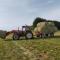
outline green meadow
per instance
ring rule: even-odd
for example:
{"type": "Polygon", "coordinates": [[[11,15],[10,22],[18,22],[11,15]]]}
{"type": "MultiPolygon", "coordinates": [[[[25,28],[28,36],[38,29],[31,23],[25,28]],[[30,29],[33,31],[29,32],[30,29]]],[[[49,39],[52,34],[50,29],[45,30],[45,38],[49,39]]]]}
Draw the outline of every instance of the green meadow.
{"type": "Polygon", "coordinates": [[[56,37],[50,38],[44,38],[40,39],[42,38],[37,38],[29,40],[21,39],[23,40],[15,40],[15,41],[11,39],[0,39],[0,60],[60,60],[60,41],[59,32],[58,32],[54,35],[56,35],[56,37]]]}

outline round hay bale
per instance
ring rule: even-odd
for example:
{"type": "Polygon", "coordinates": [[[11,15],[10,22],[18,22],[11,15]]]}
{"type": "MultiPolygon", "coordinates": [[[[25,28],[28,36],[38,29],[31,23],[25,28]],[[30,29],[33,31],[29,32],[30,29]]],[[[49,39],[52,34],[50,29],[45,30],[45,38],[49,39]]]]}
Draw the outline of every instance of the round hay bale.
{"type": "Polygon", "coordinates": [[[34,32],[37,32],[38,30],[37,26],[34,30],[34,32]]]}
{"type": "Polygon", "coordinates": [[[37,26],[34,30],[34,33],[33,33],[35,36],[38,31],[37,26]]]}
{"type": "Polygon", "coordinates": [[[38,23],[37,26],[38,27],[42,24],[38,23]]]}
{"type": "Polygon", "coordinates": [[[42,27],[47,23],[45,22],[41,22],[37,24],[37,27],[42,27]]]}
{"type": "Polygon", "coordinates": [[[37,27],[39,33],[40,31],[41,33],[41,27],[37,27]]]}

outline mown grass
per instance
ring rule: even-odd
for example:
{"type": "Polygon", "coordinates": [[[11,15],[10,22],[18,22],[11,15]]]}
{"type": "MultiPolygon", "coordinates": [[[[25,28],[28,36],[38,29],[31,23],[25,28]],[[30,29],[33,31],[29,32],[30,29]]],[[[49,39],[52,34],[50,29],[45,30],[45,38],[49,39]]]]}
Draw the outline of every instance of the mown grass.
{"type": "MultiPolygon", "coordinates": [[[[41,38],[43,39],[40,38],[28,40],[15,40],[15,41],[11,39],[7,39],[3,40],[5,39],[0,39],[0,60],[60,60],[60,37],[58,36],[57,37],[49,38],[41,38]]],[[[59,35],[57,33],[55,34],[59,35]]]]}

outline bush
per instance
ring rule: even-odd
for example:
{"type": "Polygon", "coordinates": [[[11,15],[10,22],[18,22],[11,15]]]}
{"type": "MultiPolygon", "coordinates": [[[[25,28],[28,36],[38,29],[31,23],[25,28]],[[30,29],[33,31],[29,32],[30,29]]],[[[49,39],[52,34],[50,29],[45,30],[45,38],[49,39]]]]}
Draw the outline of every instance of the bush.
{"type": "Polygon", "coordinates": [[[6,31],[0,30],[0,38],[5,38],[6,36],[6,31]]]}

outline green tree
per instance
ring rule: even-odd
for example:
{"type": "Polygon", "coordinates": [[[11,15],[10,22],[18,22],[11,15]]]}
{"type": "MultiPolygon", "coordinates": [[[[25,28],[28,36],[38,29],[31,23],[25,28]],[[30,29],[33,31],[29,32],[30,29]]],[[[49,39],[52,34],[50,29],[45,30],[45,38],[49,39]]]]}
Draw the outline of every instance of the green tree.
{"type": "Polygon", "coordinates": [[[35,28],[37,24],[37,23],[46,21],[47,20],[39,17],[37,17],[33,22],[33,27],[35,28]]]}
{"type": "Polygon", "coordinates": [[[60,22],[58,21],[47,20],[49,21],[47,22],[53,22],[57,28],[59,31],[60,29],[60,22]]]}

